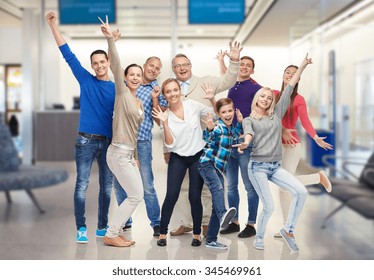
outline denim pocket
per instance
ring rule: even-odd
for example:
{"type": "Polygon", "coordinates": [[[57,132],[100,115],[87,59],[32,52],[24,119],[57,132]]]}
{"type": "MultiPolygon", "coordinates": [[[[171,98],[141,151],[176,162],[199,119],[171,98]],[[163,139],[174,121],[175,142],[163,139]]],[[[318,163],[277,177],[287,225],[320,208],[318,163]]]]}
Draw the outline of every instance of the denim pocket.
{"type": "Polygon", "coordinates": [[[89,143],[90,139],[80,135],[78,135],[78,137],[76,139],[76,146],[83,146],[89,143]]]}

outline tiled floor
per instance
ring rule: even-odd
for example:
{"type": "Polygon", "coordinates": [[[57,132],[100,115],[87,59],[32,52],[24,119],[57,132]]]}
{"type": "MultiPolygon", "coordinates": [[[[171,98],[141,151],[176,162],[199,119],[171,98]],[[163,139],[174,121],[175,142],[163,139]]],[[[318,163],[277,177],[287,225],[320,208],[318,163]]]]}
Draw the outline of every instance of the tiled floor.
{"type": "MultiPolygon", "coordinates": [[[[35,194],[47,212],[41,216],[24,192],[12,192],[13,204],[7,205],[4,194],[0,192],[0,260],[69,260],[80,259],[93,260],[97,259],[130,260],[164,260],[168,259],[183,260],[247,260],[286,260],[290,259],[309,260],[374,260],[374,225],[372,221],[366,220],[349,209],[343,209],[330,220],[325,229],[319,228],[324,216],[340,204],[326,194],[309,196],[297,227],[296,236],[301,252],[297,255],[291,255],[289,250],[282,240],[273,239],[273,235],[281,226],[281,215],[278,207],[279,203],[275,195],[276,210],[270,220],[268,226],[265,239],[265,251],[258,251],[252,247],[253,238],[241,239],[233,234],[218,237],[220,241],[230,246],[228,251],[218,251],[202,247],[191,247],[191,233],[178,237],[168,237],[168,247],[158,247],[148,220],[146,214],[144,202],[137,208],[133,215],[133,227],[128,236],[136,241],[135,245],[130,248],[117,248],[104,245],[102,239],[95,237],[97,209],[97,189],[98,175],[96,167],[93,169],[87,199],[87,219],[89,243],[84,245],[75,243],[75,226],[73,212],[73,193],[75,178],[75,162],[44,162],[39,164],[53,165],[66,168],[70,171],[70,176],[67,182],[59,185],[39,190],[35,190],[35,194]]],[[[165,195],[166,173],[166,166],[163,161],[160,141],[156,139],[154,147],[154,168],[156,185],[161,205],[165,195]]],[[[239,211],[244,214],[246,199],[243,199],[239,211]]],[[[117,206],[113,195],[111,210],[117,206]]],[[[174,216],[170,228],[177,226],[174,216]]],[[[240,184],[240,192],[244,193],[244,187],[240,184]]],[[[244,226],[244,219],[240,224],[244,226]]]]}

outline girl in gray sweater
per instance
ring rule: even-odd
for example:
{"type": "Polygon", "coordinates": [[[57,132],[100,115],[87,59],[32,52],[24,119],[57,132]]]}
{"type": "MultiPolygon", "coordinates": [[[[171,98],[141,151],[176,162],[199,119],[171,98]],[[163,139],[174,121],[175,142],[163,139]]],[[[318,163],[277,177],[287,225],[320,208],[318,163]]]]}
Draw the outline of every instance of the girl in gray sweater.
{"type": "Polygon", "coordinates": [[[295,85],[299,80],[302,73],[308,64],[313,63],[307,54],[299,68],[289,82],[283,93],[279,101],[275,106],[275,97],[273,91],[269,88],[265,87],[260,89],[256,94],[252,103],[251,115],[243,120],[243,126],[245,138],[244,142],[236,145],[239,152],[247,147],[253,139],[253,148],[248,168],[249,177],[262,203],[263,207],[262,211],[259,217],[258,224],[257,234],[253,244],[256,249],[264,250],[264,238],[266,227],[270,217],[274,210],[274,204],[269,185],[269,180],[281,188],[290,192],[293,198],[291,203],[287,220],[280,233],[293,253],[300,252],[293,234],[299,216],[305,203],[307,194],[307,190],[292,174],[281,168],[282,150],[281,135],[282,129],[282,125],[281,121],[290,103],[290,96],[295,85]]]}

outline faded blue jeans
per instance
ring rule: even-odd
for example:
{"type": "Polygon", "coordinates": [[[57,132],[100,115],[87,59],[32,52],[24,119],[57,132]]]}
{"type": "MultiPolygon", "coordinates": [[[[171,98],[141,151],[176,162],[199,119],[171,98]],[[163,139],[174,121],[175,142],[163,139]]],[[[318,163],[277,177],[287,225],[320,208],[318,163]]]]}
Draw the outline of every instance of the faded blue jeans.
{"type": "Polygon", "coordinates": [[[292,199],[287,220],[284,226],[285,230],[290,233],[293,233],[299,217],[301,213],[307,197],[307,190],[304,185],[290,173],[281,167],[280,162],[259,162],[250,160],[248,168],[249,177],[262,203],[263,209],[258,219],[257,230],[257,237],[263,239],[268,221],[274,210],[274,204],[269,185],[269,181],[271,181],[282,189],[288,191],[292,195],[292,199]]]}
{"type": "Polygon", "coordinates": [[[75,151],[77,176],[74,194],[74,211],[77,230],[81,227],[87,227],[86,224],[85,212],[86,196],[92,165],[95,159],[97,160],[99,173],[99,186],[98,209],[98,221],[97,228],[101,229],[106,227],[108,223],[108,213],[110,202],[111,193],[113,181],[113,175],[108,166],[106,160],[106,153],[111,141],[109,138],[100,140],[95,138],[89,138],[78,135],[76,140],[75,151]]]}
{"type": "MultiPolygon", "coordinates": [[[[154,185],[154,178],[152,168],[152,141],[144,140],[138,140],[137,144],[137,148],[138,158],[140,165],[140,172],[144,190],[144,199],[146,206],[147,215],[150,222],[152,228],[160,225],[160,207],[157,194],[154,185]]],[[[123,188],[119,184],[115,178],[114,183],[115,195],[119,206],[127,197],[127,195],[123,188]]],[[[132,219],[130,218],[126,223],[126,225],[132,225],[132,219]]]]}
{"type": "MultiPolygon", "coordinates": [[[[252,151],[252,143],[248,148],[244,150],[242,154],[237,151],[237,148],[233,148],[229,159],[227,163],[227,175],[228,201],[229,207],[235,207],[237,210],[236,214],[234,217],[233,221],[239,221],[239,201],[240,201],[238,188],[238,184],[239,168],[244,186],[247,193],[248,211],[247,223],[252,225],[256,223],[257,214],[259,201],[259,198],[248,176],[248,166],[250,159],[250,155],[252,151]]],[[[244,140],[240,139],[240,143],[244,140]]]]}
{"type": "Polygon", "coordinates": [[[208,242],[217,241],[217,237],[219,232],[220,226],[220,222],[222,218],[227,211],[225,204],[224,179],[222,173],[215,168],[212,162],[199,162],[198,170],[205,183],[209,189],[211,193],[212,197],[212,211],[210,219],[208,228],[206,241],[208,242]]]}

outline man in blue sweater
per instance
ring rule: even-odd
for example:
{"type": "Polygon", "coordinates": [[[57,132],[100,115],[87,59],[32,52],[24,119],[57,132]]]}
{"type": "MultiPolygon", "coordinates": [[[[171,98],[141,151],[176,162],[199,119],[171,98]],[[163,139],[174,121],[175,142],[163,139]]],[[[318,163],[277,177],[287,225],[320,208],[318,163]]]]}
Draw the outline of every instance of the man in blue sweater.
{"type": "Polygon", "coordinates": [[[91,68],[95,71],[95,76],[82,67],[75,55],[71,51],[68,45],[58,29],[56,21],[57,17],[55,13],[50,12],[46,15],[46,19],[50,27],[55,40],[65,60],[71,69],[80,86],[80,119],[78,133],[76,141],[75,151],[77,174],[74,195],[74,209],[77,232],[76,237],[76,243],[88,243],[85,214],[86,194],[88,186],[91,168],[94,160],[97,160],[99,172],[99,183],[100,185],[98,203],[98,220],[96,236],[101,237],[105,236],[108,220],[108,213],[113,180],[113,176],[106,162],[106,153],[112,137],[112,121],[115,93],[115,87],[113,82],[109,80],[108,74],[109,64],[107,53],[102,50],[97,50],[92,53],[90,57],[91,61],[91,68]]]}

